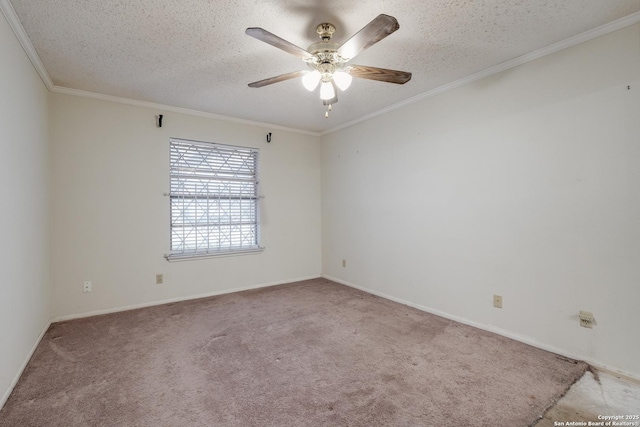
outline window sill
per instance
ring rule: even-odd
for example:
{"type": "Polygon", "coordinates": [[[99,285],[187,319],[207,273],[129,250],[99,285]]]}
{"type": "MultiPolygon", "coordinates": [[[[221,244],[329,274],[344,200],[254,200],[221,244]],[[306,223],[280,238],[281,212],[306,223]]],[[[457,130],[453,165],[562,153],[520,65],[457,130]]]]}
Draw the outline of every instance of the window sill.
{"type": "Polygon", "coordinates": [[[165,259],[169,262],[173,262],[188,261],[207,258],[214,258],[235,256],[248,255],[262,253],[265,248],[263,247],[256,247],[258,248],[233,250],[217,252],[201,253],[172,254],[164,254],[165,259]]]}

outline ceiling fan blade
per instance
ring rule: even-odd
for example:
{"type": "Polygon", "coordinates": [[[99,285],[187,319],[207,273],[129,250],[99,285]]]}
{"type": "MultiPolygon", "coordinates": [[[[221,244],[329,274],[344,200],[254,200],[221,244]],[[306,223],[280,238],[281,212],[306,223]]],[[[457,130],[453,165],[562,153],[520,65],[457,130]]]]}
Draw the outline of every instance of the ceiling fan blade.
{"type": "Polygon", "coordinates": [[[261,28],[256,28],[252,27],[246,29],[245,33],[250,36],[264,42],[302,59],[309,59],[313,57],[309,52],[267,31],[261,28]]]}
{"type": "Polygon", "coordinates": [[[248,84],[249,87],[254,88],[259,88],[268,85],[291,79],[304,75],[307,71],[296,71],[294,72],[288,73],[269,78],[262,80],[254,82],[248,84]]]}
{"type": "Polygon", "coordinates": [[[410,72],[386,69],[374,67],[357,65],[351,65],[350,68],[349,74],[355,77],[386,82],[398,84],[403,84],[407,82],[411,79],[412,75],[410,72]]]}
{"type": "Polygon", "coordinates": [[[353,58],[361,52],[389,35],[399,29],[399,25],[397,21],[394,17],[388,15],[380,14],[338,48],[337,53],[347,61],[353,58]]]}

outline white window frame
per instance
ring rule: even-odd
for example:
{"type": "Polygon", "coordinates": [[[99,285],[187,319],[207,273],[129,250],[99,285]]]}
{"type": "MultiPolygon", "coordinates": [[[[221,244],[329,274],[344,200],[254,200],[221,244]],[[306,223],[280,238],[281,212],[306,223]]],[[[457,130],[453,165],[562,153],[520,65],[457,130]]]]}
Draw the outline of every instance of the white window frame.
{"type": "Polygon", "coordinates": [[[260,246],[260,198],[258,190],[258,175],[259,149],[175,138],[170,138],[170,222],[170,252],[164,257],[170,261],[185,260],[207,257],[237,255],[261,252],[264,248],[260,246]]]}

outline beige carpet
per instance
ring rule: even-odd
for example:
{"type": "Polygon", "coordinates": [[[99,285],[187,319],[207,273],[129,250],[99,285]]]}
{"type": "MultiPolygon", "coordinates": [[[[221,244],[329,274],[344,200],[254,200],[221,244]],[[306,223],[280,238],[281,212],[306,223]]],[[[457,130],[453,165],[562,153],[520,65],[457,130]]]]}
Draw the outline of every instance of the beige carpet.
{"type": "Polygon", "coordinates": [[[530,426],[583,374],[588,365],[379,298],[320,278],[315,280],[54,324],[46,334],[4,408],[0,412],[0,426],[467,426],[530,426]]]}

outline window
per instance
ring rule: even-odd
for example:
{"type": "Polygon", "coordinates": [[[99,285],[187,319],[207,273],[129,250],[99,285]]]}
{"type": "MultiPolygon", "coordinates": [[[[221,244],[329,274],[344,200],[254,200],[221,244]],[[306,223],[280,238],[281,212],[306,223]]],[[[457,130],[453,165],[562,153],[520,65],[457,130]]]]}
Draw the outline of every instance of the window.
{"type": "Polygon", "coordinates": [[[170,143],[170,176],[171,252],[167,257],[168,261],[174,259],[258,251],[262,249],[259,245],[258,182],[257,172],[258,150],[256,149],[177,139],[171,138],[170,143]]]}

